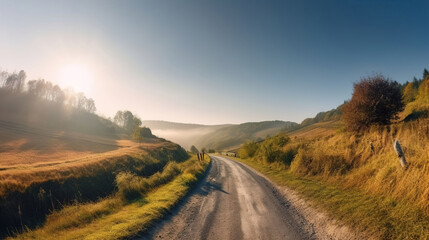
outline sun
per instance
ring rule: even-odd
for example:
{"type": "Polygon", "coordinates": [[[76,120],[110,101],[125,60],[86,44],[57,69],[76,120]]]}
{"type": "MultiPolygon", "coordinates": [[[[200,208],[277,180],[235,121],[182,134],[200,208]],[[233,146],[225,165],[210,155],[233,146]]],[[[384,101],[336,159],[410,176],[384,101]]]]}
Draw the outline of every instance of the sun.
{"type": "Polygon", "coordinates": [[[93,81],[93,77],[88,67],[84,65],[80,64],[69,64],[62,67],[59,72],[59,83],[62,87],[66,88],[70,87],[77,92],[82,92],[86,94],[86,95],[90,93],[93,81]]]}

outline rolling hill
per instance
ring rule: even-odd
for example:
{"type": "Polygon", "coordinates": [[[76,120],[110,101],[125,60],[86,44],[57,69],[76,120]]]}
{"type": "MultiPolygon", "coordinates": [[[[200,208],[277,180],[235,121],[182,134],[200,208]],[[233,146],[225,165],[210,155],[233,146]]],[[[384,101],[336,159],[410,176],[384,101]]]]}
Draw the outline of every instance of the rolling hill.
{"type": "Polygon", "coordinates": [[[189,124],[160,121],[143,121],[143,125],[149,127],[155,135],[165,138],[178,143],[188,150],[192,144],[199,148],[209,148],[219,150],[226,150],[237,147],[246,141],[251,140],[263,139],[268,135],[272,135],[276,134],[282,130],[289,130],[298,126],[298,124],[293,122],[279,121],[274,121],[252,122],[240,124],[209,125],[189,124]]]}
{"type": "Polygon", "coordinates": [[[200,139],[204,136],[212,134],[218,130],[232,125],[228,124],[222,125],[207,125],[195,124],[181,123],[162,121],[158,121],[142,121],[142,125],[150,128],[153,134],[159,137],[161,137],[177,143],[186,149],[190,149],[191,146],[194,145],[200,148],[205,146],[198,143],[198,139],[200,139]]]}

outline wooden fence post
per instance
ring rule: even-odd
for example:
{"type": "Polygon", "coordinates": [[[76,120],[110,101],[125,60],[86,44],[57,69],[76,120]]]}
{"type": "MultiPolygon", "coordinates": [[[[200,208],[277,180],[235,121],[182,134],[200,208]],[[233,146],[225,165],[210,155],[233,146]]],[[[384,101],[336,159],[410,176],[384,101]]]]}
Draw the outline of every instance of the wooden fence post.
{"type": "Polygon", "coordinates": [[[401,166],[405,169],[406,169],[408,165],[405,158],[402,148],[400,144],[399,140],[396,139],[394,142],[394,148],[396,153],[397,153],[401,166]]]}

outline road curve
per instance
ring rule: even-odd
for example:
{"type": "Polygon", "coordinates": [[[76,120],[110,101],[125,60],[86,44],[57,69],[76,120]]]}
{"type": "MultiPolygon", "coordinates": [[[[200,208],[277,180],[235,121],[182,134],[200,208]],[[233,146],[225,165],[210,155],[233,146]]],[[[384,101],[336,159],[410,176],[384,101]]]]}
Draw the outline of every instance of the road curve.
{"type": "Polygon", "coordinates": [[[310,234],[307,225],[303,219],[289,203],[277,191],[266,179],[260,176],[243,164],[225,157],[212,156],[212,162],[208,174],[190,195],[168,216],[153,228],[138,239],[257,239],[313,239],[315,234],[310,234]]]}

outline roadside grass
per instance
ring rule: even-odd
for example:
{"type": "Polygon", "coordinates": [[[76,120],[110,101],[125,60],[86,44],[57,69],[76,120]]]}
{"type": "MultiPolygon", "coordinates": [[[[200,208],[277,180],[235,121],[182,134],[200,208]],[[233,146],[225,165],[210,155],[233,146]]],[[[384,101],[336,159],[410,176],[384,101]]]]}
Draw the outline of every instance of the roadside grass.
{"type": "Polygon", "coordinates": [[[285,186],[295,191],[308,200],[311,204],[324,210],[332,217],[345,223],[352,229],[366,233],[378,239],[429,239],[429,218],[417,207],[405,201],[399,201],[392,198],[380,196],[375,196],[355,189],[345,188],[319,180],[321,179],[306,177],[299,177],[293,174],[286,168],[282,169],[274,164],[262,164],[251,159],[235,159],[249,165],[263,174],[280,186],[285,186]]]}
{"type": "Polygon", "coordinates": [[[167,165],[162,173],[146,178],[135,176],[133,178],[142,178],[138,181],[146,181],[147,184],[145,190],[135,185],[135,180],[129,183],[134,186],[128,188],[136,187],[135,191],[141,196],[132,195],[131,199],[124,196],[120,186],[117,194],[94,203],[80,204],[76,204],[55,212],[48,216],[45,224],[41,227],[34,230],[30,230],[16,237],[16,239],[122,239],[132,237],[145,230],[157,219],[161,217],[181,199],[198,179],[202,177],[209,163],[207,159],[203,162],[200,162],[193,157],[188,160],[179,164],[174,163],[175,166],[167,165]],[[178,169],[177,174],[173,173],[172,168],[178,169]]]}
{"type": "Polygon", "coordinates": [[[176,144],[161,140],[155,145],[144,145],[133,148],[134,153],[113,157],[107,157],[103,159],[88,159],[87,161],[56,164],[51,166],[33,167],[26,169],[11,169],[0,171],[0,238],[20,233],[26,228],[33,229],[46,221],[46,215],[55,210],[59,210],[66,206],[78,203],[94,202],[113,194],[117,189],[116,176],[122,172],[130,172],[141,177],[158,176],[157,172],[162,171],[169,162],[181,163],[190,157],[185,150],[176,144]]]}

